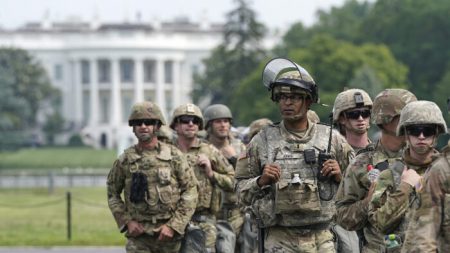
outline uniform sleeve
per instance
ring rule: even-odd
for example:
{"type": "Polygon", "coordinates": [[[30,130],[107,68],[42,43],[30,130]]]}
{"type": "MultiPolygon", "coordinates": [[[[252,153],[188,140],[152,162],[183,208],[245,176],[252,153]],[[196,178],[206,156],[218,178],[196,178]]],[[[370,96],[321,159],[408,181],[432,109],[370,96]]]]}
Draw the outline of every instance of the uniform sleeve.
{"type": "Polygon", "coordinates": [[[232,192],[234,189],[235,180],[234,179],[235,172],[232,166],[222,154],[214,146],[210,146],[212,151],[210,155],[211,164],[213,168],[213,181],[222,189],[226,191],[232,192]]]}
{"type": "Polygon", "coordinates": [[[180,199],[177,204],[177,207],[171,219],[167,223],[168,226],[175,230],[179,234],[183,235],[186,227],[192,216],[195,210],[197,204],[198,198],[196,182],[195,175],[193,170],[188,164],[184,156],[180,153],[174,160],[172,163],[173,164],[180,189],[180,199]]]}
{"type": "Polygon", "coordinates": [[[261,189],[256,182],[261,175],[262,169],[262,165],[259,160],[260,152],[258,146],[262,145],[262,140],[259,133],[252,140],[249,144],[245,153],[241,154],[238,160],[236,168],[236,178],[237,182],[236,187],[236,192],[238,196],[239,203],[243,206],[250,206],[255,195],[261,191],[261,189]]]}
{"type": "Polygon", "coordinates": [[[398,226],[404,217],[408,207],[410,193],[413,191],[413,187],[402,181],[399,186],[395,188],[392,172],[391,170],[385,170],[379,175],[372,199],[369,205],[369,222],[383,234],[388,234],[398,226]]]}
{"type": "Polygon", "coordinates": [[[344,178],[339,187],[336,197],[336,207],[337,211],[336,216],[336,222],[344,228],[351,231],[354,230],[359,230],[363,228],[367,222],[368,212],[368,205],[363,200],[366,196],[371,183],[364,175],[366,174],[367,158],[366,154],[363,154],[356,157],[351,163],[346,170],[344,178]]]}
{"type": "Polygon", "coordinates": [[[343,136],[338,133],[337,131],[333,130],[333,145],[335,152],[336,159],[340,166],[342,175],[345,175],[345,171],[348,166],[349,166],[350,162],[354,158],[355,154],[353,149],[348,143],[343,136]]]}
{"type": "Polygon", "coordinates": [[[124,169],[121,164],[120,160],[116,160],[113,166],[108,175],[107,180],[107,192],[108,204],[112,214],[120,230],[122,230],[131,219],[131,216],[127,213],[125,208],[125,204],[122,198],[121,199],[121,194],[124,188],[125,184],[125,176],[124,169]]]}
{"type": "MultiPolygon", "coordinates": [[[[443,222],[442,218],[445,214],[443,208],[446,194],[445,191],[445,185],[447,184],[445,174],[436,167],[431,167],[429,175],[425,180],[425,190],[419,194],[421,203],[420,207],[416,211],[412,220],[409,225],[406,235],[406,242],[407,242],[404,252],[437,252],[438,248],[438,240],[443,222]]],[[[441,252],[450,252],[450,248],[443,248],[441,252]]],[[[443,164],[436,163],[437,167],[443,164]]],[[[448,247],[449,242],[446,242],[447,246],[448,247]]]]}

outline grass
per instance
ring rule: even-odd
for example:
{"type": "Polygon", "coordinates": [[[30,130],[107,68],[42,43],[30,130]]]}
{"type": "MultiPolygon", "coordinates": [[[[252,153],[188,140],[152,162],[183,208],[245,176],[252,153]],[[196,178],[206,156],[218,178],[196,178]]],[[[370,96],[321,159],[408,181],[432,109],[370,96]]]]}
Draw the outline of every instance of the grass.
{"type": "Polygon", "coordinates": [[[72,245],[95,246],[100,245],[117,246],[121,246],[125,245],[125,239],[119,232],[107,205],[106,194],[106,187],[97,187],[93,188],[78,188],[64,189],[60,188],[50,195],[46,189],[0,189],[0,245],[5,246],[68,246],[72,245]],[[66,191],[70,190],[72,197],[72,235],[71,240],[67,240],[67,210],[66,191]]]}
{"type": "Polygon", "coordinates": [[[73,168],[111,168],[112,165],[117,156],[115,151],[111,150],[98,150],[90,148],[68,148],[63,147],[59,148],[50,148],[24,149],[13,152],[0,152],[0,169],[50,169],[73,168]]]}

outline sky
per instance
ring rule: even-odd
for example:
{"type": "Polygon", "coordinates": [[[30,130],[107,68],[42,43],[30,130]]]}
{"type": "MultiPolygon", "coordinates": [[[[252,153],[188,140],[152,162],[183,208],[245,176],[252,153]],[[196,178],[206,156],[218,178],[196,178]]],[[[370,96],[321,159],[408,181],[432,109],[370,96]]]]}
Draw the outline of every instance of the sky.
{"type": "MultiPolygon", "coordinates": [[[[99,22],[111,22],[136,21],[138,16],[144,22],[150,22],[154,20],[169,21],[181,16],[188,17],[192,22],[197,22],[205,18],[211,22],[224,22],[226,13],[236,5],[234,0],[108,0],[76,0],[72,1],[56,0],[0,0],[0,26],[4,29],[13,29],[21,26],[28,22],[42,21],[45,16],[52,22],[73,19],[80,19],[84,21],[90,21],[97,15],[99,22]]],[[[294,23],[300,21],[309,27],[317,19],[315,14],[318,9],[329,10],[332,6],[341,7],[346,0],[250,0],[251,8],[256,11],[258,20],[271,28],[285,29],[294,23]]]]}

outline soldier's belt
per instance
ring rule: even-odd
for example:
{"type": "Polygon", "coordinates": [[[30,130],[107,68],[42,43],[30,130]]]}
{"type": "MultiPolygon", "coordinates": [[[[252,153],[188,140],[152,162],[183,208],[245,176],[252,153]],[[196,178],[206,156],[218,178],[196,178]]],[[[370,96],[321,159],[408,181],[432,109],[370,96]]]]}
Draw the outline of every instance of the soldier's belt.
{"type": "Polygon", "coordinates": [[[331,225],[330,223],[318,223],[316,224],[309,225],[303,226],[297,226],[293,227],[285,226],[273,226],[275,227],[284,229],[288,229],[295,233],[303,234],[311,232],[313,232],[321,230],[325,230],[330,229],[331,225]]]}

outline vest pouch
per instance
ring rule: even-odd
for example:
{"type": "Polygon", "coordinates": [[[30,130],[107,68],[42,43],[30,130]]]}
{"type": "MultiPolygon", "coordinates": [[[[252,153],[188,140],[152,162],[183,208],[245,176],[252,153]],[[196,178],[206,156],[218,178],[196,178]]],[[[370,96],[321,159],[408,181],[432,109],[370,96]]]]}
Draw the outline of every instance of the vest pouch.
{"type": "Polygon", "coordinates": [[[253,201],[252,206],[252,211],[256,217],[256,218],[260,220],[262,224],[260,224],[264,227],[272,226],[276,224],[276,216],[274,210],[274,198],[272,192],[268,193],[267,193],[260,198],[257,198],[253,201]]]}
{"type": "Polygon", "coordinates": [[[275,214],[290,214],[296,212],[304,212],[309,214],[316,213],[320,213],[321,207],[319,196],[318,187],[314,182],[314,180],[305,180],[300,184],[292,184],[285,180],[280,180],[276,187],[275,198],[275,214]]]}
{"type": "Polygon", "coordinates": [[[161,210],[170,210],[172,206],[172,187],[169,185],[165,186],[156,186],[156,187],[158,194],[159,199],[161,204],[161,210]]]}
{"type": "Polygon", "coordinates": [[[207,181],[207,179],[205,180],[199,180],[197,189],[198,193],[198,197],[197,210],[205,208],[210,208],[211,204],[213,188],[210,182],[207,181]]]}
{"type": "Polygon", "coordinates": [[[171,174],[171,169],[168,167],[161,167],[159,168],[158,169],[158,182],[162,185],[166,185],[170,184],[171,174]]]}

